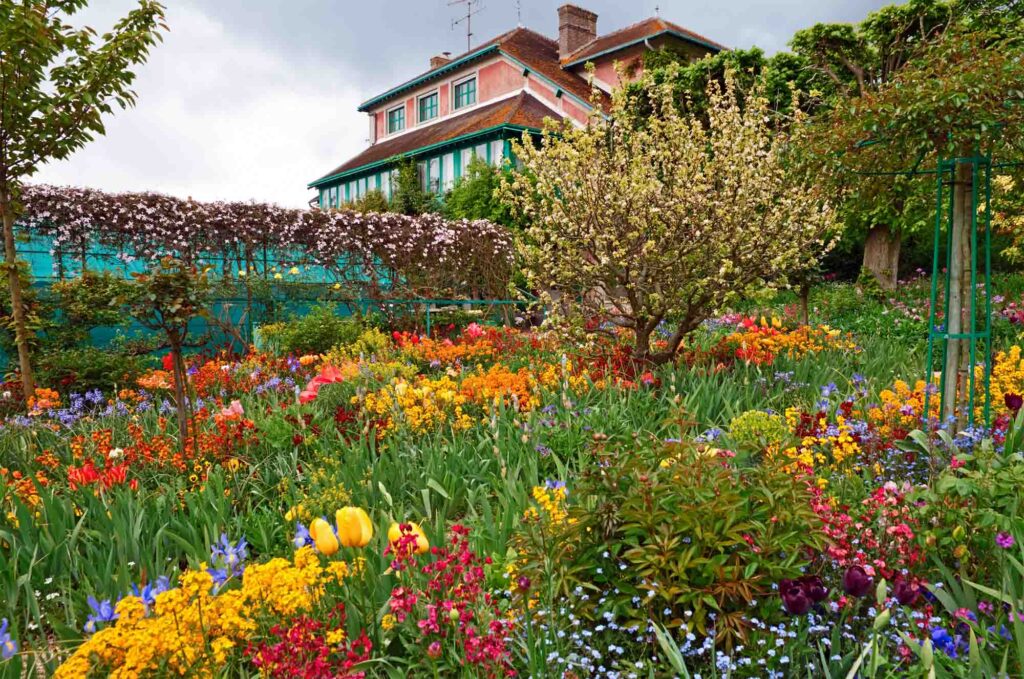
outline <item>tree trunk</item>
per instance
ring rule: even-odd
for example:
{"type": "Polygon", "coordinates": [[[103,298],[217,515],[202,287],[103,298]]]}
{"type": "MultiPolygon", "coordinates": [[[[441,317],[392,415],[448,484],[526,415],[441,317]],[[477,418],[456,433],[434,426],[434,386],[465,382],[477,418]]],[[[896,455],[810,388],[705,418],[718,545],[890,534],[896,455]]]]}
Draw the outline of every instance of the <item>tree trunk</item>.
{"type": "Polygon", "coordinates": [[[188,420],[185,387],[187,377],[185,373],[181,343],[171,337],[171,348],[173,372],[174,386],[179,434],[179,448],[184,452],[188,436],[188,420]]]}
{"type": "Polygon", "coordinates": [[[887,225],[876,225],[871,228],[865,241],[862,268],[873,275],[883,290],[890,291],[896,289],[901,243],[900,234],[892,229],[887,225]]]}
{"type": "Polygon", "coordinates": [[[810,282],[803,282],[800,287],[799,293],[800,303],[800,323],[805,326],[809,325],[809,310],[810,282]]]}
{"type": "Polygon", "coordinates": [[[0,210],[2,214],[5,257],[5,265],[7,269],[12,313],[23,393],[26,400],[34,395],[35,386],[31,364],[29,336],[26,320],[21,283],[18,270],[14,233],[14,219],[13,206],[9,195],[5,192],[0,198],[0,210]]]}
{"type": "MultiPolygon", "coordinates": [[[[953,192],[952,223],[949,241],[951,250],[950,261],[946,330],[951,336],[964,332],[965,311],[971,308],[973,292],[970,288],[970,228],[972,223],[971,204],[973,175],[972,166],[966,163],[957,163],[953,192]]],[[[944,370],[943,420],[954,422],[959,413],[960,400],[967,401],[959,388],[969,349],[969,341],[951,337],[947,342],[944,370]]]]}

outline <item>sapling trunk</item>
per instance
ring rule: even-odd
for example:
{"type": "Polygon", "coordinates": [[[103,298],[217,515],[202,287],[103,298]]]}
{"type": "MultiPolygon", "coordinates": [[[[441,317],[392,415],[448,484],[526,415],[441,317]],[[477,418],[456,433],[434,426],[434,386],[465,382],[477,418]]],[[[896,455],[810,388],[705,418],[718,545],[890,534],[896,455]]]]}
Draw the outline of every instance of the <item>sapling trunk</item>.
{"type": "Polygon", "coordinates": [[[949,336],[944,367],[943,420],[954,424],[959,413],[963,392],[960,388],[961,372],[966,369],[969,358],[969,343],[955,336],[964,332],[965,311],[969,313],[973,292],[970,288],[970,227],[972,223],[971,204],[973,173],[971,165],[959,162],[955,173],[950,242],[950,260],[946,329],[949,336]]]}
{"type": "Polygon", "coordinates": [[[23,395],[26,400],[34,395],[35,384],[31,363],[30,344],[23,299],[23,295],[18,268],[14,234],[14,213],[10,194],[4,193],[1,197],[0,209],[2,213],[5,259],[5,265],[7,269],[12,314],[19,364],[23,395]]]}
{"type": "Polygon", "coordinates": [[[173,371],[174,387],[176,403],[176,410],[179,434],[179,448],[184,451],[188,437],[188,421],[185,385],[186,378],[181,350],[181,342],[173,336],[170,339],[173,371]]]}

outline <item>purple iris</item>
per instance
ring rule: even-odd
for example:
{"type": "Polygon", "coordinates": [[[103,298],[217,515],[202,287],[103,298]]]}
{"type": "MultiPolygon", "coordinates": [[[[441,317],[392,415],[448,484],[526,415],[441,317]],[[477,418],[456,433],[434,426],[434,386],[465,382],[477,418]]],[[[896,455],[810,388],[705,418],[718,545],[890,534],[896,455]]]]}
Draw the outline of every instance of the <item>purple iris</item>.
{"type": "Polygon", "coordinates": [[[166,576],[161,576],[154,582],[148,583],[140,589],[137,585],[132,584],[131,588],[134,595],[142,600],[147,612],[151,607],[155,605],[157,595],[170,590],[170,579],[166,576]]]}
{"type": "Polygon", "coordinates": [[[297,550],[305,546],[309,546],[313,545],[313,541],[310,535],[308,528],[300,522],[297,522],[295,535],[293,539],[293,544],[297,550]]]}
{"type": "Polygon", "coordinates": [[[211,546],[211,560],[213,567],[207,569],[217,587],[221,587],[230,577],[241,577],[245,567],[244,563],[248,555],[247,550],[247,542],[243,536],[237,543],[232,543],[223,532],[219,540],[211,546]]]}
{"type": "Polygon", "coordinates": [[[5,618],[0,621],[0,659],[4,660],[8,660],[14,656],[18,651],[18,644],[12,637],[8,629],[8,620],[5,618]]]}
{"type": "Polygon", "coordinates": [[[118,617],[114,609],[114,606],[109,599],[98,601],[94,596],[89,596],[87,601],[92,613],[87,617],[87,621],[84,627],[84,631],[90,635],[96,632],[96,627],[97,623],[105,623],[115,621],[118,617]]]}

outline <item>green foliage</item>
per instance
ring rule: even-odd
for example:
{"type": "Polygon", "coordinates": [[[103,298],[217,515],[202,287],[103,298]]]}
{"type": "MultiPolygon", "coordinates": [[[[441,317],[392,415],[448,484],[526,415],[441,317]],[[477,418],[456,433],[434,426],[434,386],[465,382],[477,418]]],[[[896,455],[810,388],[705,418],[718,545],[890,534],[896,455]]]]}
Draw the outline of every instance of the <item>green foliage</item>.
{"type": "Polygon", "coordinates": [[[745,452],[755,455],[759,455],[771,447],[778,449],[791,438],[784,416],[774,413],[770,413],[759,410],[751,410],[740,414],[729,423],[728,430],[728,438],[735,446],[738,452],[745,452]]]}
{"type": "Polygon", "coordinates": [[[50,291],[54,294],[57,315],[46,334],[59,348],[71,348],[87,342],[90,330],[102,326],[115,327],[125,325],[124,309],[117,304],[129,291],[131,283],[123,278],[109,272],[100,273],[85,271],[79,277],[54,283],[50,291]]]}
{"type": "Polygon", "coordinates": [[[382,213],[387,212],[391,209],[389,203],[383,192],[378,189],[374,189],[369,191],[360,198],[352,202],[349,207],[356,212],[365,213],[382,213]]]}
{"type": "Polygon", "coordinates": [[[321,354],[332,348],[352,344],[361,339],[374,340],[362,337],[362,326],[358,319],[338,315],[337,310],[333,305],[320,304],[315,306],[304,316],[280,323],[263,326],[259,329],[261,346],[266,350],[278,355],[321,354]]]}
{"type": "MultiPolygon", "coordinates": [[[[962,576],[985,582],[998,582],[1003,550],[996,545],[995,538],[998,531],[1024,536],[1024,521],[1020,509],[1020,490],[1024,485],[1024,455],[1018,450],[1013,450],[1024,431],[1024,410],[1006,435],[1009,450],[997,452],[991,439],[983,440],[973,452],[958,450],[952,440],[946,435],[944,445],[962,466],[943,469],[933,484],[919,492],[922,524],[930,527],[925,538],[936,558],[947,563],[957,563],[962,576]]],[[[941,455],[943,451],[928,449],[928,455],[941,455]]],[[[919,442],[925,439],[921,436],[914,436],[919,442]]]]}
{"type": "MultiPolygon", "coordinates": [[[[800,109],[805,112],[814,112],[821,105],[824,96],[832,91],[831,82],[812,69],[803,55],[781,52],[768,59],[760,48],[728,50],[691,62],[687,55],[667,49],[645,52],[645,70],[657,84],[671,83],[675,100],[682,111],[692,113],[702,118],[706,117],[710,101],[707,94],[709,84],[715,83],[724,88],[726,72],[732,72],[742,104],[746,95],[760,82],[762,90],[760,94],[768,99],[776,124],[787,124],[793,115],[794,92],[800,109]]],[[[627,90],[637,95],[642,91],[636,83],[627,86],[627,90]]],[[[642,114],[650,115],[651,111],[648,107],[642,114]]]]}
{"type": "Polygon", "coordinates": [[[882,301],[886,298],[886,291],[882,289],[877,277],[865,268],[862,268],[857,280],[857,286],[862,294],[875,300],[882,301]]]}
{"type": "Polygon", "coordinates": [[[195,318],[207,315],[210,302],[210,283],[205,273],[199,271],[193,266],[170,257],[165,257],[155,264],[148,272],[133,273],[133,280],[122,291],[116,302],[125,306],[129,312],[140,324],[149,329],[164,332],[173,350],[182,348],[187,336],[189,323],[195,318]]]}
{"type": "Polygon", "coordinates": [[[363,357],[367,359],[374,357],[384,357],[391,349],[392,345],[390,337],[379,329],[374,327],[364,329],[352,342],[339,342],[330,347],[342,356],[353,358],[363,357]]]}
{"type": "Polygon", "coordinates": [[[442,212],[448,219],[486,219],[498,224],[510,227],[517,227],[518,223],[507,206],[500,201],[497,193],[500,187],[503,170],[497,169],[481,158],[475,156],[464,170],[462,176],[445,196],[442,212]]]}
{"type": "Polygon", "coordinates": [[[41,354],[39,360],[39,375],[43,383],[62,386],[67,385],[67,390],[81,393],[88,390],[98,389],[106,393],[114,392],[119,388],[132,387],[139,376],[151,366],[152,361],[148,357],[135,355],[117,346],[107,349],[86,346],[41,354]]]}
{"type": "Polygon", "coordinates": [[[566,591],[579,585],[588,590],[610,592],[610,607],[624,612],[629,620],[645,626],[648,621],[704,632],[710,627],[709,615],[714,614],[717,637],[729,647],[747,637],[749,602],[766,594],[779,579],[796,575],[805,564],[805,549],[822,546],[805,484],[769,465],[742,469],[722,464],[722,460],[702,448],[681,444],[662,448],[598,452],[596,461],[584,471],[573,491],[565,532],[560,538],[566,591]],[[624,571],[614,566],[617,561],[626,564],[624,571]]]}
{"type": "Polygon", "coordinates": [[[435,196],[423,188],[419,171],[415,160],[410,158],[402,161],[397,165],[397,172],[395,176],[390,204],[390,211],[408,215],[416,215],[424,213],[437,211],[437,200],[435,196]]]}

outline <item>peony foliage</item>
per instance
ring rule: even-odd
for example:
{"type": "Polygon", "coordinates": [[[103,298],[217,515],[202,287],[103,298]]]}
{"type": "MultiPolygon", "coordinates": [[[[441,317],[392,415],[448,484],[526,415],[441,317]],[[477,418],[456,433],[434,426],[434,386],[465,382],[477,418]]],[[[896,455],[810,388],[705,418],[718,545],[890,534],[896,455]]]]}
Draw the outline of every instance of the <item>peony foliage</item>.
{"type": "Polygon", "coordinates": [[[523,170],[502,184],[503,196],[529,224],[523,244],[524,268],[531,285],[553,301],[554,315],[572,327],[603,331],[625,328],[635,336],[635,357],[660,363],[672,359],[684,337],[717,309],[754,290],[781,282],[787,273],[812,265],[829,248],[828,236],[835,223],[832,209],[814,182],[786,157],[792,137],[803,125],[795,124],[790,134],[771,130],[767,100],[758,88],[747,94],[741,107],[731,73],[722,88],[716,81],[708,85],[708,106],[704,118],[680,112],[669,86],[646,79],[641,87],[615,93],[610,117],[595,117],[587,127],[549,126],[538,143],[516,143],[514,151],[523,170]],[[666,332],[666,344],[652,345],[656,330],[666,332]]]}

